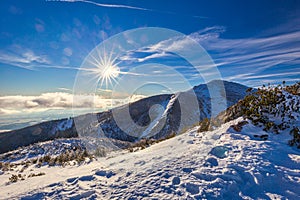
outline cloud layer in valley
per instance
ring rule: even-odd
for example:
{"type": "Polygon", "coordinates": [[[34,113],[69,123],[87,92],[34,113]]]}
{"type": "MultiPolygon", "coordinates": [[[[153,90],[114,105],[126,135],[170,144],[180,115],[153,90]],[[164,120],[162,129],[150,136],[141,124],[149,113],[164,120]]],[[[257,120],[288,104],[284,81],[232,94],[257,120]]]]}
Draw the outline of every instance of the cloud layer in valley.
{"type": "Polygon", "coordinates": [[[44,93],[40,95],[36,96],[24,96],[20,95],[12,96],[0,96],[0,114],[16,114],[24,112],[39,112],[44,111],[50,109],[71,109],[88,108],[97,110],[105,110],[112,107],[124,104],[130,102],[138,100],[146,96],[141,95],[132,95],[126,98],[125,96],[115,99],[108,98],[104,96],[96,95],[80,95],[72,96],[74,95],[69,93],[63,92],[56,92],[52,93],[44,93]]]}

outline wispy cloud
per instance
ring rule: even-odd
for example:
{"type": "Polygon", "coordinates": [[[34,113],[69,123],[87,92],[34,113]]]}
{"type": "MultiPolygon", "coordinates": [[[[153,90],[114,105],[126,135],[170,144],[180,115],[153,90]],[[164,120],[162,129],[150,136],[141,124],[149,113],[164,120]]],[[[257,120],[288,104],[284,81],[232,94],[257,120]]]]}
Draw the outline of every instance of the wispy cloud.
{"type": "MultiPolygon", "coordinates": [[[[36,54],[33,50],[27,49],[20,47],[19,46],[17,51],[0,51],[0,63],[25,69],[30,70],[37,70],[35,71],[48,69],[65,70],[78,71],[82,71],[87,74],[84,75],[93,74],[95,79],[96,78],[98,73],[100,73],[99,68],[95,65],[92,66],[94,67],[84,67],[68,65],[63,65],[54,63],[48,59],[48,57],[44,55],[40,55],[36,54]]],[[[146,76],[146,74],[140,73],[128,72],[124,71],[120,71],[119,74],[122,75],[145,76],[146,76]]],[[[63,91],[69,91],[69,89],[63,88],[58,88],[58,90],[63,91]]]]}
{"type": "MultiPolygon", "coordinates": [[[[279,35],[261,38],[226,39],[221,38],[221,34],[225,31],[225,27],[215,26],[213,27],[209,27],[189,35],[189,37],[198,42],[212,55],[217,66],[221,67],[231,65],[237,65],[240,67],[246,67],[250,68],[254,67],[258,70],[263,70],[279,64],[297,60],[300,56],[300,30],[291,33],[287,33],[279,35]]],[[[148,48],[149,52],[153,51],[153,54],[142,59],[139,61],[144,61],[152,58],[165,57],[170,52],[176,51],[180,49],[188,49],[191,44],[188,39],[188,37],[180,37],[182,38],[163,41],[148,48]],[[161,53],[162,48],[168,52],[161,53]]],[[[131,58],[127,56],[126,59],[131,58]]]]}
{"type": "Polygon", "coordinates": [[[5,52],[1,51],[0,54],[0,63],[2,63],[6,64],[23,68],[31,70],[33,70],[33,64],[37,65],[42,64],[50,64],[50,60],[44,55],[39,55],[35,54],[32,50],[26,49],[21,50],[23,51],[15,52],[5,52]]]}
{"type": "Polygon", "coordinates": [[[138,49],[133,52],[129,52],[125,55],[120,58],[122,60],[126,60],[126,61],[130,60],[133,61],[142,62],[158,58],[164,58],[172,56],[172,53],[180,51],[189,51],[190,47],[194,45],[195,45],[195,41],[200,43],[202,41],[208,40],[213,38],[217,38],[219,37],[221,33],[225,32],[225,27],[221,26],[212,26],[214,27],[210,27],[204,28],[204,29],[197,32],[191,33],[190,35],[186,35],[178,36],[164,40],[150,46],[145,47],[138,49]],[[136,53],[148,53],[148,55],[144,57],[140,58],[136,58],[136,53]]]}
{"type": "Polygon", "coordinates": [[[232,73],[227,73],[227,79],[232,80],[237,79],[241,81],[257,79],[261,79],[262,80],[268,78],[274,79],[294,77],[299,76],[299,69],[292,69],[291,65],[300,65],[300,30],[295,30],[295,31],[274,35],[255,38],[229,39],[223,39],[220,34],[210,33],[205,34],[205,36],[196,34],[195,39],[211,54],[214,59],[214,61],[219,67],[220,71],[232,71],[232,73]]]}
{"type": "MultiPolygon", "coordinates": [[[[191,34],[187,37],[172,38],[172,39],[163,41],[146,48],[148,54],[151,53],[150,55],[143,58],[135,59],[135,54],[131,52],[127,55],[123,57],[125,60],[146,61],[151,61],[158,58],[162,59],[171,54],[169,53],[183,49],[189,50],[191,44],[189,41],[190,38],[199,43],[212,57],[215,64],[222,73],[223,78],[236,81],[245,82],[249,80],[284,79],[294,80],[295,78],[299,76],[299,67],[291,67],[296,65],[300,65],[300,27],[289,32],[287,31],[271,35],[265,35],[262,37],[257,37],[233,39],[222,38],[222,33],[226,31],[226,28],[221,26],[213,26],[198,31],[191,34]]],[[[182,69],[184,73],[189,71],[187,66],[177,66],[182,69]]]]}
{"type": "Polygon", "coordinates": [[[180,14],[182,16],[190,17],[198,19],[205,19],[209,18],[204,16],[194,15],[183,14],[176,12],[165,11],[159,10],[151,9],[140,7],[133,6],[121,4],[102,3],[94,2],[96,1],[82,0],[47,0],[45,1],[52,2],[62,2],[75,3],[77,2],[90,4],[101,7],[114,8],[118,8],[129,9],[145,11],[149,11],[163,14],[176,15],[180,14]]]}
{"type": "Polygon", "coordinates": [[[61,91],[71,92],[73,90],[71,89],[62,87],[58,87],[60,88],[56,88],[61,91]]]}
{"type": "Polygon", "coordinates": [[[81,68],[77,66],[70,66],[55,64],[53,64],[51,60],[45,55],[40,55],[36,54],[33,50],[20,47],[19,48],[18,46],[16,51],[0,51],[0,63],[2,63],[8,65],[26,69],[29,70],[37,70],[50,68],[54,69],[75,70],[89,70],[91,71],[92,69],[81,68]]]}
{"type": "MultiPolygon", "coordinates": [[[[215,26],[202,29],[189,35],[162,41],[156,44],[129,52],[118,59],[130,65],[121,66],[123,74],[138,75],[145,75],[126,72],[132,63],[139,64],[146,62],[150,62],[156,59],[162,59],[163,64],[168,64],[170,58],[174,57],[172,52],[180,50],[189,50],[191,44],[190,39],[192,39],[200,44],[212,57],[216,67],[221,71],[224,79],[238,81],[251,85],[251,79],[256,85],[256,80],[286,79],[293,80],[299,76],[300,54],[300,27],[296,26],[290,31],[278,32],[261,37],[257,37],[230,39],[222,37],[222,33],[226,31],[226,28],[221,26],[215,26]],[[144,56],[138,56],[139,53],[144,56]]],[[[94,69],[81,68],[77,66],[55,64],[45,55],[40,55],[29,48],[18,47],[13,50],[5,51],[0,51],[0,63],[11,65],[32,70],[37,70],[47,68],[70,70],[78,70],[93,71],[94,69]]],[[[177,60],[176,63],[172,63],[177,70],[191,78],[196,80],[197,76],[188,76],[194,72],[187,64],[180,65],[177,60]]],[[[210,67],[210,63],[202,63],[210,67]]],[[[202,75],[206,75],[204,70],[202,75]]]]}
{"type": "Polygon", "coordinates": [[[84,0],[45,0],[48,1],[65,2],[71,2],[69,3],[79,2],[91,4],[101,7],[118,8],[133,9],[138,10],[142,10],[151,11],[151,9],[147,9],[145,8],[132,6],[120,4],[108,4],[100,3],[92,1],[84,0]]]}
{"type": "MultiPolygon", "coordinates": [[[[237,80],[235,79],[244,80],[255,80],[259,79],[274,78],[290,76],[300,76],[300,72],[298,71],[294,72],[294,71],[292,72],[288,72],[276,73],[265,74],[261,74],[249,73],[239,74],[234,76],[228,77],[228,80],[237,80]]],[[[285,78],[284,80],[286,80],[285,78]]]]}

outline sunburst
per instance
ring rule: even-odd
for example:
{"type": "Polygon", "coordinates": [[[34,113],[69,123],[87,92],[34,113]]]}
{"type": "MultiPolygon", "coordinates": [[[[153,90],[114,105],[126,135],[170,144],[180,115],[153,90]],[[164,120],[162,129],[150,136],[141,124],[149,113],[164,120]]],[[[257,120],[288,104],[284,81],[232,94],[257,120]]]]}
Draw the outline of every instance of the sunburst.
{"type": "Polygon", "coordinates": [[[97,49],[97,54],[96,56],[92,55],[90,55],[91,60],[90,58],[88,61],[90,63],[94,66],[91,70],[92,74],[94,74],[97,79],[97,83],[101,84],[100,85],[100,89],[105,83],[105,87],[108,88],[108,87],[113,85],[113,82],[117,82],[117,78],[120,74],[121,72],[119,67],[118,66],[119,63],[116,62],[117,58],[117,56],[113,57],[113,51],[110,51],[109,55],[104,48],[102,51],[98,50],[97,49]]]}

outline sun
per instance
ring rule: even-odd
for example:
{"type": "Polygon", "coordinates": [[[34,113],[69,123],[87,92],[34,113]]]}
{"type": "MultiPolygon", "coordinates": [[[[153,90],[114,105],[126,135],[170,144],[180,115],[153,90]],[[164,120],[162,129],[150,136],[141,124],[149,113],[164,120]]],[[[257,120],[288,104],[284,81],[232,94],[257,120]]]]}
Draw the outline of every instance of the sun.
{"type": "Polygon", "coordinates": [[[109,55],[105,50],[101,50],[103,51],[97,50],[97,51],[96,57],[95,55],[91,55],[91,59],[87,60],[94,66],[91,70],[91,71],[95,76],[97,79],[97,83],[99,83],[101,88],[104,84],[107,90],[108,86],[112,86],[113,82],[117,82],[117,77],[121,74],[120,69],[118,66],[119,63],[116,63],[117,57],[113,57],[113,51],[111,51],[109,55]]]}
{"type": "Polygon", "coordinates": [[[96,71],[96,75],[98,75],[98,82],[100,82],[100,87],[102,87],[105,82],[106,89],[109,85],[109,84],[112,85],[113,81],[117,82],[116,79],[119,75],[120,73],[120,69],[114,61],[115,60],[106,59],[108,60],[105,60],[96,66],[97,67],[96,71]]]}
{"type": "Polygon", "coordinates": [[[104,78],[102,79],[111,79],[115,78],[119,76],[120,70],[118,66],[114,65],[109,63],[107,66],[104,66],[104,70],[103,68],[100,73],[102,75],[100,76],[104,78]]]}

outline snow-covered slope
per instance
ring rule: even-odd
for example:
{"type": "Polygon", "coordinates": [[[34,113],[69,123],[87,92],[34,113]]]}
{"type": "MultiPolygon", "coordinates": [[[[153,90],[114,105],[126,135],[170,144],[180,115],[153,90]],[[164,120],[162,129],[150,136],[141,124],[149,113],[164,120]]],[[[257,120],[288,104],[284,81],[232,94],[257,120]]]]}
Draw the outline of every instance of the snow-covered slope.
{"type": "Polygon", "coordinates": [[[266,137],[274,135],[279,138],[281,138],[292,146],[297,146],[300,150],[300,82],[293,85],[284,87],[280,86],[275,86],[263,87],[251,93],[234,105],[230,107],[225,111],[220,113],[217,117],[211,119],[211,127],[216,126],[223,123],[242,116],[245,118],[250,119],[256,126],[260,127],[267,132],[266,137]]]}
{"type": "MultiPolygon", "coordinates": [[[[26,146],[34,143],[52,140],[55,138],[68,138],[77,136],[81,137],[108,138],[113,139],[110,143],[114,143],[114,140],[133,142],[143,137],[151,137],[156,139],[160,139],[168,136],[174,133],[179,133],[203,119],[211,117],[212,113],[212,102],[216,105],[223,103],[220,107],[214,110],[215,114],[236,103],[245,96],[247,87],[236,83],[218,80],[199,85],[188,91],[182,92],[175,94],[164,94],[150,97],[104,112],[92,114],[88,114],[69,119],[56,120],[42,123],[21,129],[3,133],[0,134],[0,154],[22,146],[26,146]],[[222,97],[215,98],[213,92],[222,93],[222,97]],[[223,105],[225,101],[228,105],[223,105]],[[224,99],[224,102],[219,101],[224,99]],[[225,91],[218,91],[223,89],[225,91]]],[[[88,142],[94,139],[87,138],[88,142]]]]}
{"type": "MultiPolygon", "coordinates": [[[[10,161],[9,168],[5,163],[1,163],[0,178],[0,199],[300,199],[300,142],[299,125],[300,114],[299,93],[291,93],[284,89],[269,88],[265,90],[258,90],[243,99],[213,120],[228,121],[212,131],[199,132],[202,126],[197,126],[177,136],[152,145],[144,149],[122,150],[110,152],[108,156],[92,160],[88,158],[78,164],[74,161],[64,166],[58,165],[50,166],[46,164],[27,164],[26,160],[33,157],[40,157],[46,154],[54,155],[72,148],[85,149],[84,145],[80,139],[62,139],[36,144],[23,149],[19,149],[2,155],[0,161],[10,161]]],[[[177,96],[173,95],[169,101],[164,99],[165,112],[158,112],[157,118],[162,118],[173,111],[177,96]]],[[[153,128],[160,120],[153,120],[153,128]]],[[[60,128],[66,127],[69,123],[66,122],[60,128]]],[[[300,84],[296,88],[298,92],[300,84]]]]}
{"type": "Polygon", "coordinates": [[[52,167],[30,168],[23,173],[33,173],[44,172],[46,175],[29,178],[15,183],[7,184],[9,177],[16,171],[6,172],[0,176],[0,199],[122,199],[221,199],[300,199],[300,151],[294,147],[288,146],[286,142],[276,135],[270,136],[267,140],[258,136],[267,134],[262,128],[255,126],[248,119],[245,123],[241,117],[225,124],[213,131],[198,133],[196,127],[183,134],[136,152],[130,153],[123,151],[110,154],[107,158],[100,158],[96,161],[80,166],[52,167]],[[233,126],[237,124],[241,127],[241,131],[233,126]]]}
{"type": "Polygon", "coordinates": [[[39,124],[20,129],[2,133],[0,133],[0,153],[2,153],[13,150],[17,149],[18,147],[27,146],[35,143],[52,140],[56,138],[65,138],[76,137],[77,135],[73,119],[62,119],[60,120],[54,120],[46,122],[43,122],[39,124]]]}

